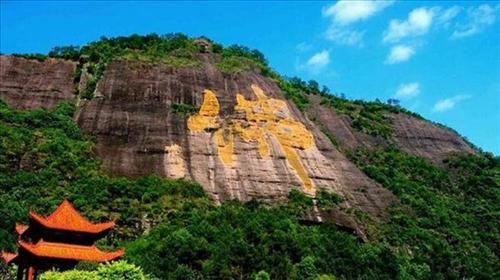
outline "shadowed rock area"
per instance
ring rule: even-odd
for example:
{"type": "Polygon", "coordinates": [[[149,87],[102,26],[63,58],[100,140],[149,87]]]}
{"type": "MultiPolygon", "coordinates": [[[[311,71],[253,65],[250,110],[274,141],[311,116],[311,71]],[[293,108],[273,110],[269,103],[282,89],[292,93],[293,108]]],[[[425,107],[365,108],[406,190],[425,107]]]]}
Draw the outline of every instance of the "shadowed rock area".
{"type": "Polygon", "coordinates": [[[41,62],[36,60],[22,58],[11,56],[0,56],[0,98],[6,102],[11,106],[19,109],[48,108],[52,108],[62,101],[71,101],[75,99],[73,92],[73,74],[76,64],[75,62],[49,58],[41,62]]]}
{"type": "Polygon", "coordinates": [[[385,113],[388,119],[392,129],[392,134],[388,139],[372,136],[364,133],[356,129],[352,126],[352,122],[348,116],[339,113],[332,109],[320,104],[321,97],[317,96],[310,96],[312,103],[307,112],[307,115],[312,118],[339,141],[340,146],[348,151],[352,151],[359,147],[370,148],[384,147],[392,144],[404,151],[416,155],[421,156],[437,164],[441,164],[444,159],[453,153],[475,153],[474,149],[469,146],[461,136],[450,130],[424,120],[418,119],[403,113],[385,113]]]}
{"type": "Polygon", "coordinates": [[[403,150],[416,155],[421,156],[436,162],[441,161],[451,154],[459,152],[466,153],[474,153],[475,151],[464,141],[462,137],[451,131],[425,121],[416,119],[404,114],[394,114],[390,116],[394,130],[393,138],[396,145],[403,150]]]}

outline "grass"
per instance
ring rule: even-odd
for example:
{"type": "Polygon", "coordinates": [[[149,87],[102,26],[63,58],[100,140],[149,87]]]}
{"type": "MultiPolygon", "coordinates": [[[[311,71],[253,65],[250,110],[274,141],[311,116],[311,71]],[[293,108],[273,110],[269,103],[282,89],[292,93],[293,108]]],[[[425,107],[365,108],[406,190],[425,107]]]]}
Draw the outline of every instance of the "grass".
{"type": "Polygon", "coordinates": [[[221,61],[216,64],[217,69],[222,72],[228,74],[232,74],[241,72],[245,71],[249,71],[259,69],[261,68],[259,64],[256,62],[248,58],[244,57],[230,56],[232,57],[224,57],[221,61]]]}

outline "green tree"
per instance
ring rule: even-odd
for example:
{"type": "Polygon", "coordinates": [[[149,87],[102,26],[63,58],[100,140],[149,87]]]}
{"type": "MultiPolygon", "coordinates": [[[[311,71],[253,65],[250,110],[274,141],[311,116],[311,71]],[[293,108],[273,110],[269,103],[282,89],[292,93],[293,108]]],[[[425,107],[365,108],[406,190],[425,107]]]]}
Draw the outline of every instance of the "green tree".
{"type": "Polygon", "coordinates": [[[64,46],[62,47],[54,47],[48,54],[49,57],[61,58],[66,59],[74,60],[78,60],[80,56],[80,48],[77,46],[64,46]]]}
{"type": "Polygon", "coordinates": [[[256,274],[255,279],[256,280],[270,280],[270,278],[269,274],[265,271],[260,271],[256,274]]]}
{"type": "Polygon", "coordinates": [[[146,280],[149,278],[144,274],[143,269],[133,264],[130,264],[125,261],[114,261],[116,262],[107,263],[98,267],[97,272],[97,276],[102,279],[125,280],[146,280]]]}
{"type": "Polygon", "coordinates": [[[314,80],[310,80],[308,83],[308,88],[311,93],[316,94],[320,93],[319,87],[319,83],[318,82],[314,80]]]}
{"type": "Polygon", "coordinates": [[[40,280],[104,280],[98,275],[96,271],[85,271],[75,270],[71,270],[69,271],[61,272],[53,271],[49,271],[44,273],[40,275],[40,280]]]}
{"type": "Polygon", "coordinates": [[[331,275],[322,274],[315,278],[315,280],[336,280],[337,278],[335,276],[331,275]]]}
{"type": "Polygon", "coordinates": [[[97,270],[92,271],[72,270],[63,272],[51,271],[43,273],[40,277],[40,280],[146,280],[151,279],[146,275],[145,275],[141,268],[123,261],[116,261],[113,262],[102,264],[98,266],[97,270]]]}
{"type": "Polygon", "coordinates": [[[294,265],[292,277],[295,279],[305,279],[303,280],[315,279],[318,275],[318,270],[316,266],[315,265],[315,261],[314,257],[310,256],[306,256],[298,263],[294,265]]]}

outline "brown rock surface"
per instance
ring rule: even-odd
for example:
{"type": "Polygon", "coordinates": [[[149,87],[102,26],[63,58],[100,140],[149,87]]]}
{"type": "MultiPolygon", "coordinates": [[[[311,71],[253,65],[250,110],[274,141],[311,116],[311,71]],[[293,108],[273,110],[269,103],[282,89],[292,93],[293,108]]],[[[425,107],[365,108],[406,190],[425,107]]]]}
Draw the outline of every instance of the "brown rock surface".
{"type": "Polygon", "coordinates": [[[19,109],[29,109],[42,107],[47,108],[52,108],[60,102],[73,100],[75,96],[73,93],[73,73],[76,63],[74,62],[57,59],[48,58],[42,62],[35,60],[11,56],[2,56],[0,58],[0,98],[13,107],[19,109]]]}
{"type": "Polygon", "coordinates": [[[312,193],[319,189],[333,191],[347,198],[344,207],[356,207],[376,217],[383,217],[385,207],[394,200],[393,195],[370,179],[335,149],[328,139],[290,103],[285,100],[280,90],[273,81],[253,72],[223,74],[216,69],[213,62],[216,57],[207,54],[200,56],[204,62],[198,68],[174,68],[166,65],[121,61],[115,61],[109,65],[97,87],[102,96],[81,104],[75,118],[85,132],[97,135],[97,151],[103,162],[103,168],[114,174],[132,177],[154,173],[163,176],[180,177],[184,176],[200,183],[215,200],[241,199],[281,200],[285,198],[294,186],[312,193]],[[200,108],[204,101],[204,93],[210,92],[215,95],[218,105],[211,100],[200,113],[206,116],[209,120],[201,120],[197,117],[190,122],[204,124],[201,129],[190,129],[187,124],[190,116],[173,112],[171,105],[177,103],[192,104],[200,108]],[[272,104],[284,104],[284,108],[274,112],[271,117],[258,115],[264,106],[257,102],[258,98],[254,87],[260,88],[272,104]],[[297,145],[294,132],[301,139],[310,133],[315,141],[310,145],[297,145]],[[300,164],[314,187],[310,189],[304,188],[305,180],[301,175],[300,164]],[[253,105],[243,110],[237,100],[237,94],[241,95],[239,102],[247,102],[253,105]],[[260,148],[264,141],[269,152],[263,152],[260,148]],[[269,131],[261,135],[257,127],[269,131]],[[219,110],[214,114],[210,113],[211,107],[219,110]],[[232,138],[231,150],[226,146],[232,138]],[[299,165],[293,163],[294,158],[300,161],[299,165]],[[292,133],[290,138],[285,133],[292,133]]]}
{"type": "Polygon", "coordinates": [[[420,119],[413,118],[405,114],[391,114],[389,117],[391,118],[394,131],[392,139],[398,147],[407,152],[424,157],[433,161],[439,163],[448,156],[453,153],[461,152],[466,153],[476,153],[459,135],[450,130],[420,119]]]}
{"type": "Polygon", "coordinates": [[[475,152],[459,135],[452,131],[427,121],[421,120],[403,113],[388,113],[385,115],[389,118],[393,132],[389,139],[367,135],[352,127],[352,123],[349,117],[337,112],[333,109],[319,104],[322,98],[318,96],[311,96],[312,104],[306,113],[310,118],[314,119],[317,124],[330,133],[340,142],[341,147],[350,151],[354,150],[359,147],[369,148],[384,147],[390,144],[394,144],[403,151],[427,158],[437,164],[441,164],[443,159],[453,153],[460,152],[471,153],[475,152]]]}
{"type": "Polygon", "coordinates": [[[331,134],[339,141],[342,148],[346,148],[348,151],[356,149],[358,147],[366,147],[368,148],[384,144],[385,143],[384,139],[371,136],[360,131],[352,127],[352,122],[348,116],[339,113],[327,106],[320,105],[321,97],[312,94],[309,98],[311,104],[307,110],[307,115],[319,126],[325,131],[331,134]]]}

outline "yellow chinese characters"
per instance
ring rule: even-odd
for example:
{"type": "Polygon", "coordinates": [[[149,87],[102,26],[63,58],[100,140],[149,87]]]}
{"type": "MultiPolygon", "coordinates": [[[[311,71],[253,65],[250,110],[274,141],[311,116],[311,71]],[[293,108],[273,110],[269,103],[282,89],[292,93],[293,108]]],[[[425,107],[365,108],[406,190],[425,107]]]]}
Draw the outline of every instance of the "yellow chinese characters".
{"type": "Polygon", "coordinates": [[[312,133],[300,122],[290,117],[290,113],[285,101],[268,97],[257,85],[250,86],[258,99],[254,100],[246,100],[242,94],[237,94],[237,103],[234,108],[236,113],[245,116],[241,118],[233,118],[222,127],[219,123],[219,104],[214,93],[209,90],[204,90],[204,100],[199,112],[188,119],[188,128],[193,132],[198,132],[210,130],[215,130],[214,136],[218,149],[218,154],[222,162],[226,165],[233,165],[234,136],[238,136],[246,142],[256,142],[260,156],[264,158],[270,156],[270,137],[275,137],[289,164],[296,173],[302,182],[306,191],[313,192],[314,186],[305,169],[298,154],[297,149],[305,150],[314,147],[314,139],[312,133]]]}

